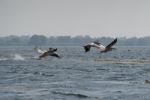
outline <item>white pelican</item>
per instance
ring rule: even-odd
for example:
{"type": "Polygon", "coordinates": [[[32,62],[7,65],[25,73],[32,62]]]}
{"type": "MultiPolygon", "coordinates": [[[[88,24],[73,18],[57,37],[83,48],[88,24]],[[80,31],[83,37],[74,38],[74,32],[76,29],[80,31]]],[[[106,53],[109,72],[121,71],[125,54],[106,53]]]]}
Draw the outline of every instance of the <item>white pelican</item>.
{"type": "Polygon", "coordinates": [[[61,57],[56,53],[57,49],[58,48],[49,48],[49,50],[45,51],[47,50],[41,50],[41,49],[37,47],[36,46],[33,50],[37,52],[39,55],[39,59],[49,56],[59,57],[57,58],[61,57]]]}
{"type": "Polygon", "coordinates": [[[97,41],[90,43],[84,46],[83,46],[85,50],[85,52],[91,51],[89,50],[91,49],[89,48],[94,47],[98,49],[102,52],[107,52],[113,50],[111,49],[116,49],[111,47],[114,46],[116,44],[117,40],[117,38],[113,40],[109,45],[105,46],[100,43],[97,41]]]}

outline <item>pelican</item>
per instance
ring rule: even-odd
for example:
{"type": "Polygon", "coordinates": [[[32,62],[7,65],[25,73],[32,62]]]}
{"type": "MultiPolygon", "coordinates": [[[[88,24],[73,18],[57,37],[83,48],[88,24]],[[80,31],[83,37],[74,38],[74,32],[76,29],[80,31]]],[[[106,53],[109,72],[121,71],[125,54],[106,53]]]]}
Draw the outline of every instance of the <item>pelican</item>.
{"type": "Polygon", "coordinates": [[[39,55],[39,59],[49,56],[53,56],[59,58],[60,56],[56,53],[57,49],[58,48],[49,48],[49,50],[45,51],[47,50],[41,50],[41,49],[37,47],[36,46],[33,50],[37,52],[39,55]]]}
{"type": "Polygon", "coordinates": [[[89,48],[94,47],[98,49],[102,52],[104,53],[112,50],[116,48],[112,48],[113,45],[114,47],[115,43],[116,45],[117,39],[116,37],[109,45],[105,46],[100,43],[97,41],[90,43],[84,46],[83,45],[85,52],[91,51],[89,50],[91,49],[89,48]]]}

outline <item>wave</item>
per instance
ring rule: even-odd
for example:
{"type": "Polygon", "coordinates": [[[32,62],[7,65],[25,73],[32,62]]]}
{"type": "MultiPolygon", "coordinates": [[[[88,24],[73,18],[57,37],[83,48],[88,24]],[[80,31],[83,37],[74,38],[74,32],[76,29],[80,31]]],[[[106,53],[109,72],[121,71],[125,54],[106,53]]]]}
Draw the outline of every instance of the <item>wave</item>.
{"type": "Polygon", "coordinates": [[[88,98],[90,96],[84,95],[86,94],[76,93],[68,93],[57,91],[52,91],[53,94],[59,94],[69,96],[75,96],[79,98],[88,98]]]}

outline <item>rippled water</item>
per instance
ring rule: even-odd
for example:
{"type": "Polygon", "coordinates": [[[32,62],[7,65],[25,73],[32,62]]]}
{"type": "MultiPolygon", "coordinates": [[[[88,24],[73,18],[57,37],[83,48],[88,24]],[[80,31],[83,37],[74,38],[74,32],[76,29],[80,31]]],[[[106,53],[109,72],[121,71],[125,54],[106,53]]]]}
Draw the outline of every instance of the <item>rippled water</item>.
{"type": "MultiPolygon", "coordinates": [[[[40,60],[34,59],[36,56],[32,50],[33,47],[5,47],[0,47],[0,100],[150,100],[150,84],[143,82],[146,80],[150,80],[150,47],[117,47],[117,50],[113,51],[103,54],[99,53],[96,49],[92,49],[91,52],[85,53],[82,47],[64,47],[58,46],[58,52],[61,56],[61,58],[50,57],[40,60]]],[[[49,47],[42,47],[46,49],[49,47]]]]}

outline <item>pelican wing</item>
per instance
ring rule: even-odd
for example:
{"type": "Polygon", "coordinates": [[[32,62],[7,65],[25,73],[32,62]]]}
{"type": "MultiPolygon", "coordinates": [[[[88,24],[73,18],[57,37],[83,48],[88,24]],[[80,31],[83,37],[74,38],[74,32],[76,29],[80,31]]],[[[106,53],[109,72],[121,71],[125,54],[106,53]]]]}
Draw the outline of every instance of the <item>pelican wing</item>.
{"type": "Polygon", "coordinates": [[[59,58],[60,56],[55,52],[54,52],[49,51],[45,52],[41,55],[39,57],[40,59],[44,57],[51,56],[59,58]]]}
{"type": "Polygon", "coordinates": [[[112,48],[112,46],[116,44],[117,40],[117,38],[115,39],[107,46],[105,47],[108,49],[112,48]]]}
{"type": "Polygon", "coordinates": [[[48,54],[51,56],[53,56],[59,58],[60,56],[55,52],[51,53],[48,54]]]}
{"type": "Polygon", "coordinates": [[[56,52],[57,50],[57,48],[49,48],[49,52],[56,52]]]}
{"type": "Polygon", "coordinates": [[[96,46],[99,50],[100,48],[100,51],[104,51],[106,48],[104,45],[101,44],[96,46]]]}
{"type": "Polygon", "coordinates": [[[91,46],[89,45],[85,45],[84,47],[83,45],[85,52],[91,51],[90,50],[91,46]]]}
{"type": "Polygon", "coordinates": [[[40,50],[42,49],[35,47],[33,50],[37,53],[41,55],[42,54],[47,51],[44,50],[40,50]]]}
{"type": "Polygon", "coordinates": [[[49,56],[49,52],[45,52],[38,57],[41,58],[49,56]]]}

